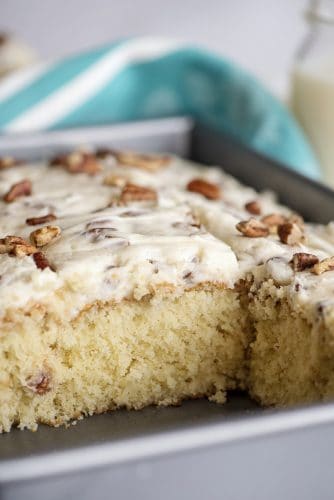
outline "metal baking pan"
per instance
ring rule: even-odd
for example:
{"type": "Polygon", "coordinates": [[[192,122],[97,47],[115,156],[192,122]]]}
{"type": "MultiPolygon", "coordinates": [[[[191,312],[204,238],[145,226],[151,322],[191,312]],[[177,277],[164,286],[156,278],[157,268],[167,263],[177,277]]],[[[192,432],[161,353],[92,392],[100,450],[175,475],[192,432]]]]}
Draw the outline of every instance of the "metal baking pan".
{"type": "MultiPolygon", "coordinates": [[[[36,433],[14,430],[8,434],[0,435],[0,500],[60,499],[100,500],[104,499],[187,500],[219,499],[234,500],[247,499],[262,500],[333,499],[332,488],[334,436],[334,403],[286,410],[265,410],[258,407],[242,393],[233,393],[224,407],[204,400],[190,401],[177,408],[149,408],[139,411],[122,410],[88,418],[68,428],[51,428],[41,425],[36,433]]],[[[37,158],[84,144],[141,150],[170,152],[208,164],[220,165],[241,180],[259,189],[274,189],[281,199],[309,219],[325,223],[334,215],[334,193],[325,187],[288,170],[274,162],[250,151],[228,138],[184,118],[176,118],[139,123],[0,138],[0,156],[7,154],[25,158],[37,158]]]]}

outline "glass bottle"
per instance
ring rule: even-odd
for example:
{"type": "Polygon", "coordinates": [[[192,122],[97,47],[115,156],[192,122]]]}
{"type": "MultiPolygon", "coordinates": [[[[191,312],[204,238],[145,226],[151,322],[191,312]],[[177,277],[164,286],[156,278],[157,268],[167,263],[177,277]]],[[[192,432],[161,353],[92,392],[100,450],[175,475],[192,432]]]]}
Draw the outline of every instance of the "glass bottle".
{"type": "Polygon", "coordinates": [[[309,32],[298,52],[292,74],[292,87],[291,102],[293,111],[309,138],[317,155],[323,171],[325,181],[334,187],[334,0],[312,0],[307,15],[309,26],[309,32]]]}

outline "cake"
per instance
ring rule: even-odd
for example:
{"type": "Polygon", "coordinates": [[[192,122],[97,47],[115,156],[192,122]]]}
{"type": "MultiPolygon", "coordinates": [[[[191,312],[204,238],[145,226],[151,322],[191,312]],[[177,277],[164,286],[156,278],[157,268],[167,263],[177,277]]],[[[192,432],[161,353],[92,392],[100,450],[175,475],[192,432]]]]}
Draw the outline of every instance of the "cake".
{"type": "Polygon", "coordinates": [[[79,150],[38,162],[26,163],[8,157],[0,159],[0,431],[9,431],[13,425],[34,430],[40,422],[56,426],[87,416],[119,408],[139,409],[149,405],[178,405],[185,399],[206,397],[223,404],[228,390],[243,389],[262,405],[282,406],[330,399],[334,394],[334,309],[331,301],[334,285],[334,226],[307,225],[299,215],[280,205],[271,192],[258,193],[216,168],[207,168],[175,157],[108,150],[79,150]]]}

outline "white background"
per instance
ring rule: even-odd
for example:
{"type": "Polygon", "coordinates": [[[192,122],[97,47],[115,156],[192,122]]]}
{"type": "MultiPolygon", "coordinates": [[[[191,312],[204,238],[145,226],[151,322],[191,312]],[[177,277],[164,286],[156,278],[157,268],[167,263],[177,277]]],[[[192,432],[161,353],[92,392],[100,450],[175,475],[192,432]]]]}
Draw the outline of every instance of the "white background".
{"type": "Polygon", "coordinates": [[[275,92],[281,94],[286,92],[289,71],[297,47],[306,32],[306,25],[302,16],[307,4],[306,0],[117,0],[0,0],[0,30],[7,30],[16,33],[33,46],[43,59],[71,53],[121,37],[132,35],[153,34],[179,38],[201,44],[234,60],[254,73],[275,92]]]}

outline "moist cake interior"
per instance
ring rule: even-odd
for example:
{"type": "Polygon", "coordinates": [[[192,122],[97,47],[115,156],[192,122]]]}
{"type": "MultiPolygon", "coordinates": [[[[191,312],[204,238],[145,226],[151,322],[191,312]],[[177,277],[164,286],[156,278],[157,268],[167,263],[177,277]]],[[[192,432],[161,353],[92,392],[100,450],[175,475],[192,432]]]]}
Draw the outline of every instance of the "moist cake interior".
{"type": "Polygon", "coordinates": [[[279,205],[272,192],[258,193],[216,168],[207,168],[170,156],[147,155],[109,150],[80,150],[37,163],[21,163],[12,158],[0,158],[0,277],[0,431],[9,431],[13,425],[34,430],[40,422],[58,426],[89,415],[119,408],[139,409],[147,405],[176,405],[184,399],[206,397],[218,403],[224,403],[227,390],[244,389],[263,406],[282,406],[330,399],[334,397],[333,353],[334,225],[307,224],[287,207],[279,205]]]}

